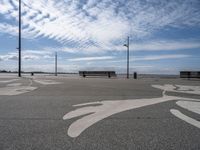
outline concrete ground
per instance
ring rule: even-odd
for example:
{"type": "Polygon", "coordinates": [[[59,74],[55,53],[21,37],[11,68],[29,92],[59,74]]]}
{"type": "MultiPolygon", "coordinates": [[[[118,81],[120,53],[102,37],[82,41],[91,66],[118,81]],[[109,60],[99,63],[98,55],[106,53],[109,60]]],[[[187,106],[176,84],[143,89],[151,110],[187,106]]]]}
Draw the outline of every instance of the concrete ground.
{"type": "Polygon", "coordinates": [[[175,79],[153,78],[145,78],[136,80],[132,79],[114,78],[109,79],[105,78],[84,78],[76,77],[33,76],[35,77],[26,76],[19,78],[8,75],[0,75],[0,149],[3,150],[90,150],[128,150],[139,149],[143,150],[147,149],[186,150],[195,150],[200,149],[200,80],[175,79]]]}

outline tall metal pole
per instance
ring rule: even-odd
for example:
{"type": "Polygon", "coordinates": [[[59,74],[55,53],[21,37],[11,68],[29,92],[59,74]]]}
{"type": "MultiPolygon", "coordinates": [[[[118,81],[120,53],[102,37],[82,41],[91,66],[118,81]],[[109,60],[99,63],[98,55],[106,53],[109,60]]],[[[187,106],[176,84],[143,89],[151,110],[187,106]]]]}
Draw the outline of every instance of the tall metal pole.
{"type": "Polygon", "coordinates": [[[18,43],[19,41],[18,46],[19,53],[18,60],[19,58],[18,63],[19,63],[18,66],[19,64],[18,69],[18,76],[21,77],[21,0],[19,0],[19,36],[18,43]]]}
{"type": "Polygon", "coordinates": [[[57,52],[55,52],[55,76],[57,76],[57,52]]]}
{"type": "Polygon", "coordinates": [[[127,80],[129,77],[129,37],[128,35],[127,42],[127,80]]]}

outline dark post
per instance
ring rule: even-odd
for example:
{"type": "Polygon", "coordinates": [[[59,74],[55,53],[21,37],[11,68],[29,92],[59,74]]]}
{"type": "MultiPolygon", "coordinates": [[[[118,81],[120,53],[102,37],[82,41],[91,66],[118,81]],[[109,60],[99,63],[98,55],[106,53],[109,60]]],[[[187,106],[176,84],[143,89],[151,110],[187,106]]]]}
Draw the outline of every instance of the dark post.
{"type": "Polygon", "coordinates": [[[55,52],[55,76],[57,76],[57,52],[55,52]]]}
{"type": "Polygon", "coordinates": [[[137,72],[134,72],[134,79],[137,79],[137,72]]]}
{"type": "Polygon", "coordinates": [[[21,77],[21,0],[19,0],[19,36],[18,43],[19,41],[18,46],[19,53],[18,60],[19,58],[18,63],[19,63],[18,66],[19,64],[18,69],[18,76],[21,77]]]}
{"type": "Polygon", "coordinates": [[[129,77],[129,35],[127,39],[127,44],[124,44],[125,47],[127,47],[127,80],[129,77]]]}
{"type": "Polygon", "coordinates": [[[111,74],[112,73],[108,72],[108,77],[111,78],[111,74]]]}

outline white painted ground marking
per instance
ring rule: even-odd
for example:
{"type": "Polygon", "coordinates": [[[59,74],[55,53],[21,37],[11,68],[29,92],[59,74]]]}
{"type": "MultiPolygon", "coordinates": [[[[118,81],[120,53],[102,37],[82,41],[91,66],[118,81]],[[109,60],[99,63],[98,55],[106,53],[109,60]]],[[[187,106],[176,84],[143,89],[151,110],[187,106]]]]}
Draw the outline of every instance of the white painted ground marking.
{"type": "MultiPolygon", "coordinates": [[[[190,90],[195,91],[199,93],[200,91],[200,86],[193,86],[179,85],[175,85],[179,87],[178,91],[179,90],[181,90],[185,91],[190,90]]],[[[196,92],[195,94],[197,94],[196,92]]]]}
{"type": "Polygon", "coordinates": [[[22,83],[13,83],[11,84],[7,84],[7,86],[13,86],[11,87],[18,86],[22,85],[22,83]]]}
{"type": "Polygon", "coordinates": [[[60,82],[59,82],[51,80],[38,79],[34,79],[34,82],[36,82],[40,84],[47,85],[60,84],[62,83],[60,82]]]}
{"type": "Polygon", "coordinates": [[[32,86],[33,82],[33,80],[34,79],[30,78],[29,79],[30,82],[28,86],[32,86]]]}
{"type": "Polygon", "coordinates": [[[37,87],[23,86],[13,86],[15,87],[10,87],[0,88],[0,95],[6,95],[10,96],[13,95],[17,95],[32,91],[36,89],[37,89],[37,87]]]}
{"type": "Polygon", "coordinates": [[[164,93],[167,91],[179,92],[183,92],[183,89],[185,90],[187,89],[191,91],[187,92],[191,94],[191,93],[200,94],[199,89],[199,88],[195,86],[190,87],[190,88],[185,86],[183,87],[180,85],[175,86],[171,85],[163,85],[165,86],[157,85],[153,85],[151,86],[159,89],[163,89],[163,96],[159,98],[143,99],[123,100],[107,101],[103,101],[87,103],[75,105],[73,106],[84,106],[82,107],[70,112],[63,116],[64,120],[82,116],[84,116],[72,123],[68,129],[68,135],[71,137],[77,137],[85,130],[97,122],[110,116],[121,112],[133,109],[151,105],[169,101],[176,100],[184,100],[197,101],[197,99],[185,98],[182,97],[168,96],[164,93]],[[179,88],[179,91],[175,90],[179,88]],[[92,105],[98,105],[96,106],[90,106],[92,105]],[[190,90],[192,89],[193,91],[190,90]]]}
{"type": "Polygon", "coordinates": [[[180,101],[176,102],[176,104],[183,108],[184,108],[195,113],[200,114],[200,100],[199,102],[189,101],[180,101]]]}
{"type": "Polygon", "coordinates": [[[87,115],[78,120],[71,124],[68,130],[68,135],[71,137],[76,137],[78,136],[86,129],[97,122],[112,115],[125,111],[129,110],[146,106],[155,104],[171,100],[175,100],[178,98],[169,96],[165,96],[160,98],[146,99],[124,100],[108,101],[102,101],[98,103],[102,105],[96,106],[91,106],[80,108],[70,112],[63,117],[64,120],[73,118],[78,117],[83,115],[87,115]]]}
{"type": "MultiPolygon", "coordinates": [[[[38,88],[36,87],[32,87],[30,82],[29,86],[28,84],[28,86],[22,86],[22,83],[14,83],[10,84],[7,84],[7,86],[0,88],[0,95],[5,95],[9,96],[13,95],[17,95],[32,91],[38,88]]],[[[30,81],[31,83],[31,79],[30,81]]]]}
{"type": "Polygon", "coordinates": [[[174,109],[171,109],[170,112],[177,117],[182,120],[198,128],[200,128],[200,122],[196,120],[185,115],[178,110],[174,109]]]}
{"type": "Polygon", "coordinates": [[[171,92],[182,93],[192,94],[196,94],[200,95],[200,86],[191,86],[179,85],[175,85],[165,84],[164,86],[160,85],[152,85],[152,87],[164,90],[171,92]]]}
{"type": "Polygon", "coordinates": [[[10,80],[0,81],[0,83],[8,83],[18,81],[20,79],[12,79],[10,80]]]}
{"type": "Polygon", "coordinates": [[[11,83],[12,82],[18,81],[20,79],[13,79],[4,81],[0,81],[0,83],[9,83],[11,84],[8,84],[4,87],[0,88],[0,95],[17,95],[32,91],[38,88],[32,86],[33,80],[38,83],[41,84],[45,85],[60,84],[60,82],[58,82],[51,80],[36,79],[32,78],[26,78],[29,79],[29,83],[30,82],[27,86],[23,86],[22,83],[11,83]]]}

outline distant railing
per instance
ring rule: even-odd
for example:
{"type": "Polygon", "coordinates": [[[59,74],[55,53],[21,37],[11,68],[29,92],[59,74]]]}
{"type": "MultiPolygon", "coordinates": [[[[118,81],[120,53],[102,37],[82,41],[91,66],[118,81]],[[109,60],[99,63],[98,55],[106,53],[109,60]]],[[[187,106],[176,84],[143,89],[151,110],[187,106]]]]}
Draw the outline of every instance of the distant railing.
{"type": "Polygon", "coordinates": [[[180,78],[200,78],[200,71],[181,71],[180,74],[180,78]]]}

